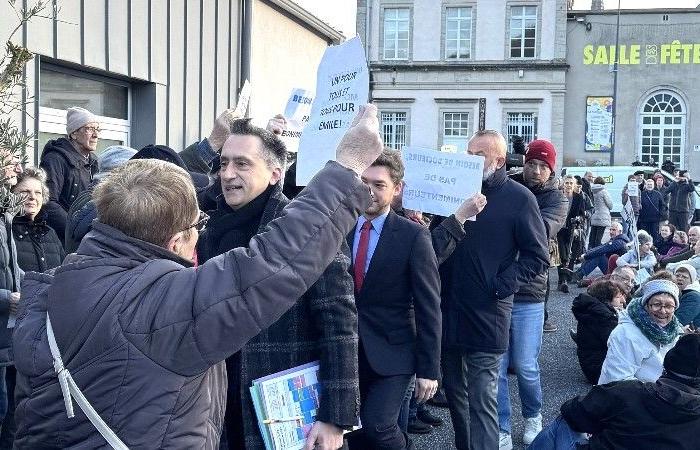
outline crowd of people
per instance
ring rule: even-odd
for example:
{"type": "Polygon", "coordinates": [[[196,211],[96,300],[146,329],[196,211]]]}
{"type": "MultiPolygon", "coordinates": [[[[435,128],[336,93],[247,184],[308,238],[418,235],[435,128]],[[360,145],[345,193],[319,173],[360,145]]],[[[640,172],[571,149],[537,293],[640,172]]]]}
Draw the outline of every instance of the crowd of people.
{"type": "Polygon", "coordinates": [[[22,198],[23,208],[4,211],[0,237],[0,314],[8,325],[0,328],[0,448],[203,448],[264,449],[249,387],[256,378],[318,360],[321,397],[304,449],[398,450],[415,448],[410,433],[428,433],[443,422],[425,407],[427,401],[448,406],[458,449],[512,449],[512,414],[508,372],[515,374],[525,425],[522,441],[533,448],[570,448],[573,441],[595,448],[615,448],[629,430],[644,430],[642,448],[656,448],[670,438],[659,417],[629,414],[619,403],[655,402],[668,411],[679,440],[700,424],[700,336],[692,332],[700,322],[700,227],[687,228],[691,181],[682,173],[666,187],[654,177],[643,181],[636,203],[639,233],[631,238],[620,223],[611,219],[612,202],[601,177],[557,177],[555,145],[541,138],[527,143],[522,171],[506,171],[507,142],[497,130],[477,131],[465,151],[484,158],[481,193],[466,199],[450,217],[432,216],[403,208],[404,168],[399,151],[382,147],[375,106],[363,106],[329,162],[305,188],[295,185],[295,164],[279,136],[287,126],[284,116],[276,116],[262,129],[228,109],[217,118],[208,137],[180,151],[156,143],[138,150],[114,145],[96,155],[100,132],[99,118],[79,106],[68,109],[66,135],[45,144],[39,168],[23,167],[15,158],[4,167],[3,188],[22,198]],[[584,375],[596,387],[585,397],[564,403],[561,418],[543,429],[539,357],[544,332],[556,328],[547,311],[552,266],[558,266],[558,289],[567,292],[572,281],[589,287],[572,302],[578,328],[571,331],[584,375]]]}

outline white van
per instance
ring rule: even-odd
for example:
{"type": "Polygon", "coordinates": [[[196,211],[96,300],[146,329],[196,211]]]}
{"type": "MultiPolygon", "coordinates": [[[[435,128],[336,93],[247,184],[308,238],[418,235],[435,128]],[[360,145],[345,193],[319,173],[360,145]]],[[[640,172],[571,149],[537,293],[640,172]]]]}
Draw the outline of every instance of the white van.
{"type": "MultiPolygon", "coordinates": [[[[590,166],[586,167],[564,167],[561,172],[561,176],[568,175],[577,175],[582,177],[587,172],[592,172],[595,177],[602,176],[606,183],[605,186],[611,197],[613,202],[613,207],[612,212],[619,216],[622,206],[622,191],[627,183],[629,175],[642,170],[645,172],[645,178],[649,178],[653,173],[659,169],[655,167],[639,166],[590,166]]],[[[696,209],[694,222],[700,220],[700,190],[696,184],[695,189],[696,198],[695,203],[696,209]]],[[[660,170],[664,177],[670,182],[674,180],[673,175],[665,171],[660,170]]]]}

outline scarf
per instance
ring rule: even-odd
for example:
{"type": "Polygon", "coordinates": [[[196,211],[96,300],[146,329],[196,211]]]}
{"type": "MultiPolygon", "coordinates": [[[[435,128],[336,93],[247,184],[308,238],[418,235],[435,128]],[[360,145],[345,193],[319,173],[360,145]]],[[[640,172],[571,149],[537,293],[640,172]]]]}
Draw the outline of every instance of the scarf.
{"type": "Polygon", "coordinates": [[[657,324],[646,310],[642,304],[641,299],[635,299],[630,302],[627,311],[629,316],[633,322],[647,339],[655,345],[660,346],[671,344],[678,336],[683,334],[683,330],[681,324],[674,315],[670,323],[663,327],[657,324]]]}

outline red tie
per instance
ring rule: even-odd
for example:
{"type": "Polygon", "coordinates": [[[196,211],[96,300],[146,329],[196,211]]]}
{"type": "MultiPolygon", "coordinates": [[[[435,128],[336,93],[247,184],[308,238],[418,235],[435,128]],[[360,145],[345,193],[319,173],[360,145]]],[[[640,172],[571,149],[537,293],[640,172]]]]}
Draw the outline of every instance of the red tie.
{"type": "Polygon", "coordinates": [[[364,272],[366,264],[369,241],[369,236],[372,225],[370,221],[366,221],[361,227],[360,238],[357,250],[354,267],[354,271],[355,291],[358,292],[361,290],[364,279],[365,272],[364,272]]]}

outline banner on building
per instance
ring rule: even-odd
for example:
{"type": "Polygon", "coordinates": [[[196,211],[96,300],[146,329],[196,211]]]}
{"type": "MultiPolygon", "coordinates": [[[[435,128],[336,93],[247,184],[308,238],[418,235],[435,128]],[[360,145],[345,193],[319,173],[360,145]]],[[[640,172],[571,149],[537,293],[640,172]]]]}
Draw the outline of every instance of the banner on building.
{"type": "Polygon", "coordinates": [[[586,119],[585,142],[585,151],[592,152],[609,152],[612,147],[612,119],[613,97],[598,97],[588,96],[586,102],[586,119]]]}
{"type": "Polygon", "coordinates": [[[369,95],[369,75],[363,46],[358,36],[340,45],[330,47],[325,51],[317,72],[316,95],[312,105],[310,118],[304,129],[300,139],[297,163],[297,185],[305,186],[318,171],[322,169],[328,160],[334,160],[337,146],[359,110],[359,106],[367,103],[369,95]]]}
{"type": "Polygon", "coordinates": [[[402,157],[405,167],[403,198],[403,206],[408,209],[445,216],[452,215],[463,202],[474,194],[480,192],[483,177],[484,157],[460,153],[454,153],[440,152],[436,150],[405,146],[402,152],[402,157]]]}
{"type": "Polygon", "coordinates": [[[285,145],[288,152],[297,152],[304,127],[309,120],[314,96],[313,92],[303,89],[293,89],[285,109],[284,116],[286,120],[286,128],[280,136],[285,145]]]}

